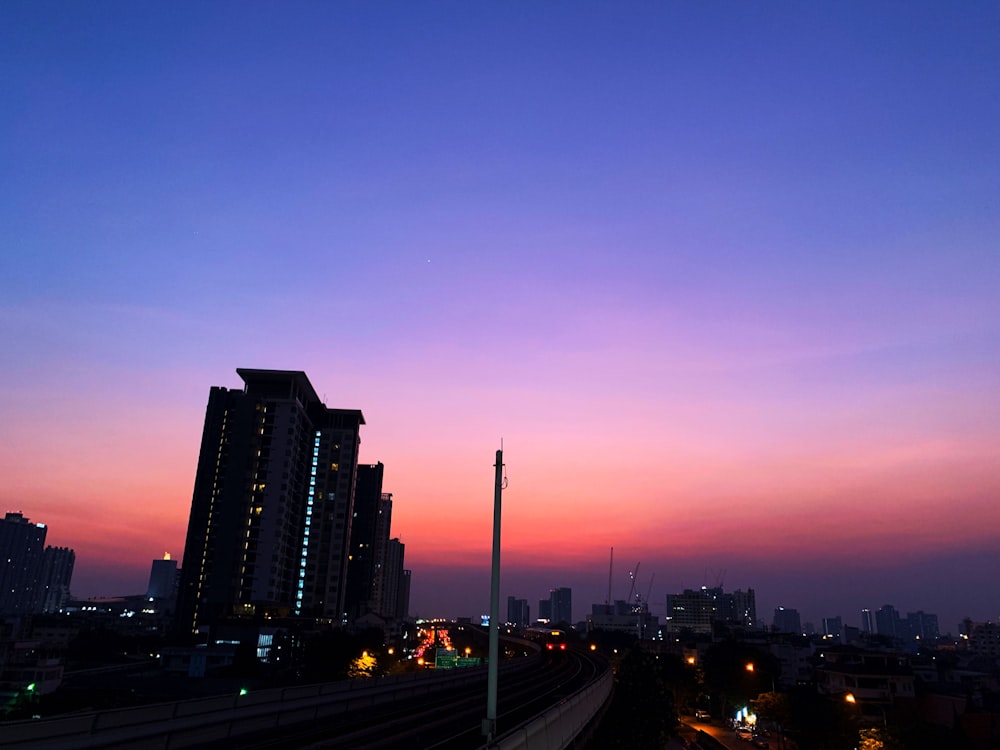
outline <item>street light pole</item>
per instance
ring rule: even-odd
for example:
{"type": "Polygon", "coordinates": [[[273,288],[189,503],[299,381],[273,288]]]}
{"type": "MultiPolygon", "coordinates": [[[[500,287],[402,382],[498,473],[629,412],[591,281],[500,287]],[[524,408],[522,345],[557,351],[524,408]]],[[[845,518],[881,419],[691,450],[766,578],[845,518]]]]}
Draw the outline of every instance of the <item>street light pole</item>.
{"type": "Polygon", "coordinates": [[[503,487],[503,463],[501,450],[496,450],[493,534],[489,636],[487,714],[482,726],[482,732],[486,739],[487,747],[494,741],[496,731],[499,642],[499,590],[501,507],[501,494],[503,487]]]}

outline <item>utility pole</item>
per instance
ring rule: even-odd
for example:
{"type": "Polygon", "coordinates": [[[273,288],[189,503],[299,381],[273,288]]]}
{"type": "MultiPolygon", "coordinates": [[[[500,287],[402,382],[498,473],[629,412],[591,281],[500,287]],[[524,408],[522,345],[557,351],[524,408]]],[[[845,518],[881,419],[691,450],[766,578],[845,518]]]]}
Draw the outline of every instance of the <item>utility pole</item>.
{"type": "Polygon", "coordinates": [[[496,451],[492,558],[488,668],[487,713],[482,725],[482,732],[486,739],[487,746],[491,746],[496,734],[497,697],[499,650],[499,598],[500,562],[501,496],[504,483],[503,472],[502,449],[496,451]]]}

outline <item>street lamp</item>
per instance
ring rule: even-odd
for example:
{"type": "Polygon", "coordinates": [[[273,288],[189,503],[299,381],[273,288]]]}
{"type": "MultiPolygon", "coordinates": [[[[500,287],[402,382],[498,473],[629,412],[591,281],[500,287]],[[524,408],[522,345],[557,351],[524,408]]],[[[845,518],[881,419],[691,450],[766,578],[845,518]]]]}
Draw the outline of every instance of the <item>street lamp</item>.
{"type": "MultiPolygon", "coordinates": [[[[858,706],[859,710],[859,718],[865,719],[865,713],[858,703],[856,696],[851,691],[844,694],[844,701],[849,704],[858,706]]],[[[883,724],[883,728],[888,728],[888,722],[886,708],[878,703],[873,705],[878,708],[882,716],[883,724]]],[[[869,703],[865,705],[872,706],[873,704],[869,703]]]]}

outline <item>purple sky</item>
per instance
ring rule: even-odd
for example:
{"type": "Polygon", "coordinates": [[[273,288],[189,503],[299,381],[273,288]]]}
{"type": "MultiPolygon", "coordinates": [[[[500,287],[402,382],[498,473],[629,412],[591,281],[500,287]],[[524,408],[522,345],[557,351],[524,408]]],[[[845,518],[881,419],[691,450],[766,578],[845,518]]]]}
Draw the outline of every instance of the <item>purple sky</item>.
{"type": "Polygon", "coordinates": [[[937,611],[946,630],[964,616],[995,619],[1000,608],[1000,130],[1000,7],[995,3],[433,3],[0,3],[0,414],[2,506],[50,525],[49,542],[77,549],[76,593],[91,595],[143,590],[151,558],[181,553],[208,388],[239,385],[236,367],[304,369],[329,405],[364,410],[362,462],[382,461],[413,580],[413,614],[475,615],[487,611],[493,454],[503,437],[511,488],[505,493],[504,592],[536,602],[552,586],[573,586],[576,617],[607,597],[609,547],[617,549],[612,596],[628,595],[627,571],[641,560],[639,589],[662,615],[663,594],[701,585],[756,589],[762,619],[777,605],[797,607],[808,621],[839,614],[856,626],[861,607],[937,611]]]}

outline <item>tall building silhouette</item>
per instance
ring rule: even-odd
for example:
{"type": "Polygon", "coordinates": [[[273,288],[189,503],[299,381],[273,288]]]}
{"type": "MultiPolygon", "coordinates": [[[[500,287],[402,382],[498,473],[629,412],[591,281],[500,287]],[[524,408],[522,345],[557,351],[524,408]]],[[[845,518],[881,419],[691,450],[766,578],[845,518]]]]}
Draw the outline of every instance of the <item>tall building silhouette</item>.
{"type": "Polygon", "coordinates": [[[8,512],[0,522],[0,615],[23,615],[57,611],[68,598],[75,557],[73,550],[62,547],[45,547],[47,528],[45,524],[33,523],[20,513],[8,512]]]}
{"type": "Polygon", "coordinates": [[[747,592],[739,589],[732,592],[720,592],[717,599],[716,619],[722,622],[739,625],[751,629],[756,628],[756,611],[755,592],[753,588],[748,588],[747,592]]]}
{"type": "Polygon", "coordinates": [[[404,561],[405,545],[396,537],[386,541],[385,550],[376,580],[376,600],[379,614],[388,619],[401,620],[407,616],[409,599],[409,579],[403,567],[404,561]]]}
{"type": "Polygon", "coordinates": [[[508,596],[507,603],[507,623],[518,626],[525,627],[531,624],[530,613],[530,608],[526,599],[519,599],[513,596],[508,596]]]}
{"type": "Polygon", "coordinates": [[[279,616],[301,614],[341,623],[346,619],[345,598],[360,430],[365,421],[360,410],[326,408],[304,372],[239,368],[237,372],[244,382],[244,389],[210,388],[197,468],[178,593],[177,620],[180,630],[195,631],[220,619],[235,616],[279,616]]]}
{"type": "Polygon", "coordinates": [[[347,610],[352,621],[372,613],[393,627],[407,617],[409,600],[409,572],[403,569],[405,545],[396,538],[390,538],[392,511],[392,494],[382,491],[384,464],[358,465],[357,479],[350,545],[351,553],[347,576],[347,610]]]}
{"type": "Polygon", "coordinates": [[[906,634],[909,639],[917,639],[927,641],[933,641],[939,637],[940,633],[937,615],[926,613],[921,610],[908,613],[904,622],[906,634]]]}
{"type": "Polygon", "coordinates": [[[572,616],[572,593],[570,588],[562,587],[550,589],[550,619],[552,623],[573,623],[572,616]]]}
{"type": "Polygon", "coordinates": [[[875,622],[877,634],[891,638],[900,638],[902,635],[902,629],[898,610],[892,605],[887,604],[875,611],[875,622]]]}
{"type": "Polygon", "coordinates": [[[0,559],[4,564],[0,566],[0,615],[31,614],[36,593],[37,579],[41,564],[47,530],[44,524],[33,524],[20,513],[8,512],[0,523],[0,559]]]}
{"type": "Polygon", "coordinates": [[[773,628],[775,632],[790,633],[802,634],[802,629],[801,622],[799,613],[796,609],[780,606],[774,609],[773,628]]]}
{"type": "Polygon", "coordinates": [[[152,561],[146,594],[147,598],[155,600],[170,600],[175,597],[177,586],[177,561],[170,558],[170,554],[165,554],[164,558],[152,561]]]}
{"type": "Polygon", "coordinates": [[[70,585],[72,574],[75,564],[75,551],[69,548],[47,546],[43,554],[41,567],[38,576],[33,608],[36,613],[57,613],[70,598],[70,585]]]}
{"type": "Polygon", "coordinates": [[[351,549],[346,592],[346,608],[351,619],[375,611],[376,580],[388,535],[388,524],[391,517],[391,495],[382,493],[384,467],[382,463],[358,465],[350,544],[351,549]]]}
{"type": "Polygon", "coordinates": [[[874,622],[873,615],[870,609],[866,608],[861,610],[861,630],[863,633],[872,634],[876,632],[874,622]]]}

